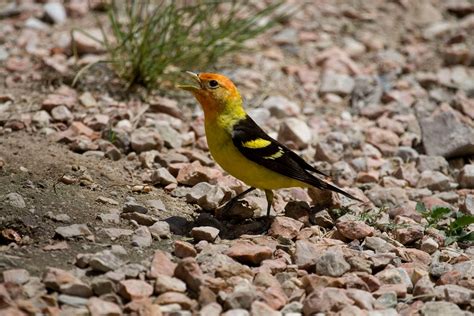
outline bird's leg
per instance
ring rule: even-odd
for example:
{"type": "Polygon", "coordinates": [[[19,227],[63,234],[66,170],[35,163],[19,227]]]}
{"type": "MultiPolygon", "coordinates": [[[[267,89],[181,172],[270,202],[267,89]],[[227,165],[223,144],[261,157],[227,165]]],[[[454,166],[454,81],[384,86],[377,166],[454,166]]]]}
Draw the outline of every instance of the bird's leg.
{"type": "Polygon", "coordinates": [[[228,210],[241,198],[247,194],[251,192],[257,188],[251,187],[246,190],[238,194],[230,200],[223,206],[222,211],[223,212],[227,211],[228,210]]]}
{"type": "Polygon", "coordinates": [[[274,195],[272,190],[265,190],[265,192],[267,203],[267,212],[266,217],[268,218],[270,215],[270,213],[273,201],[274,195]]]}

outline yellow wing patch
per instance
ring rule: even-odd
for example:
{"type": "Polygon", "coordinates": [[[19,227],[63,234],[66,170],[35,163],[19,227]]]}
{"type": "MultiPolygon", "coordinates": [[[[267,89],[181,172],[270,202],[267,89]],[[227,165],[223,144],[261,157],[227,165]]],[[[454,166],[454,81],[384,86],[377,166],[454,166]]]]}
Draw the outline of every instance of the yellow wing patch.
{"type": "Polygon", "coordinates": [[[279,151],[271,155],[263,157],[265,159],[271,159],[273,160],[281,157],[282,155],[283,157],[284,151],[280,148],[279,147],[279,151]]]}
{"type": "Polygon", "coordinates": [[[260,138],[258,138],[253,140],[247,141],[242,143],[243,146],[248,148],[255,149],[263,148],[268,146],[272,143],[268,140],[267,140],[260,138]]]}

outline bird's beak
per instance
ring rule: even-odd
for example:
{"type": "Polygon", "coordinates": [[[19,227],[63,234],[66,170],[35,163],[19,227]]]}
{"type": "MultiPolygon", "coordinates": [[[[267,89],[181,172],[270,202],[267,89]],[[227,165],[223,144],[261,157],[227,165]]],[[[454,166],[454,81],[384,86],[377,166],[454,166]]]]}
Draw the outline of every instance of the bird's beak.
{"type": "Polygon", "coordinates": [[[198,86],[194,85],[185,84],[181,84],[177,85],[178,88],[189,91],[194,92],[196,92],[202,88],[201,85],[201,81],[198,75],[199,74],[194,73],[190,71],[186,71],[187,74],[191,76],[194,81],[198,84],[198,86]]]}

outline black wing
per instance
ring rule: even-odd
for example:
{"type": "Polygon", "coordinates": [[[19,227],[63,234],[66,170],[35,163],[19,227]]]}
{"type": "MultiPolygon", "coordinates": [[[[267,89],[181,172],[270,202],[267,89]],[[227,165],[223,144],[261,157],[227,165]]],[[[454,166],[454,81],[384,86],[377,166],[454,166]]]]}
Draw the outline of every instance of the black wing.
{"type": "Polygon", "coordinates": [[[323,180],[311,175],[308,171],[314,172],[326,176],[326,174],[318,170],[310,165],[303,159],[284,145],[269,136],[247,115],[246,118],[238,122],[233,128],[232,139],[234,144],[245,157],[250,160],[273,171],[322,189],[328,189],[342,194],[357,200],[354,196],[323,180]],[[264,140],[259,143],[265,146],[251,146],[250,144],[256,140],[264,140]]]}

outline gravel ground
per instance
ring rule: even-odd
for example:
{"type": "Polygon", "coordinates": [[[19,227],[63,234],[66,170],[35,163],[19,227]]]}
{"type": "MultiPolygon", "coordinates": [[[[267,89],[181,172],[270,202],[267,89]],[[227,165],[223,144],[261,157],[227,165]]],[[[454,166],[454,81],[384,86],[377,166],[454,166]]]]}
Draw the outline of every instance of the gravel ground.
{"type": "Polygon", "coordinates": [[[233,315],[471,315],[474,310],[474,247],[470,241],[455,239],[473,231],[473,224],[455,232],[451,225],[458,216],[470,220],[474,214],[474,3],[468,0],[370,1],[287,1],[287,8],[302,6],[291,18],[248,44],[248,50],[225,59],[211,70],[227,74],[239,87],[251,116],[270,134],[332,177],[336,184],[367,202],[362,204],[319,190],[286,189],[277,191],[271,219],[265,218],[266,200],[261,191],[250,194],[225,213],[221,205],[248,187],[217,167],[208,153],[201,111],[191,97],[175,89],[157,91],[144,99],[139,91],[127,92],[106,66],[95,66],[72,87],[76,68],[103,57],[103,48],[81,36],[70,37],[76,27],[93,33],[96,19],[106,16],[81,0],[72,0],[54,4],[31,1],[0,5],[0,282],[0,315],[233,315]],[[437,220],[432,208],[447,214],[437,220]],[[77,58],[71,52],[71,46],[80,47],[77,58]]]}

